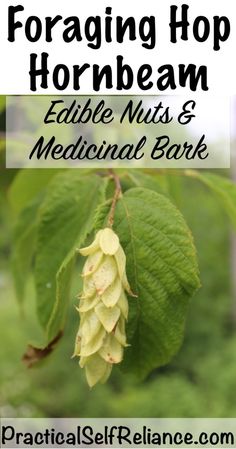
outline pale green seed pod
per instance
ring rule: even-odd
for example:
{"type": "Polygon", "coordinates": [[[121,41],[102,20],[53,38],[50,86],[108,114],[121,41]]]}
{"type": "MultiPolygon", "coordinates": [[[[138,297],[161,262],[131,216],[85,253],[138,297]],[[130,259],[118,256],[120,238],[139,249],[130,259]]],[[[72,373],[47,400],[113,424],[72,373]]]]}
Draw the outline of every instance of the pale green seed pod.
{"type": "Polygon", "coordinates": [[[109,378],[113,364],[120,363],[123,358],[124,349],[127,345],[125,327],[125,322],[128,318],[128,302],[125,291],[132,295],[126,274],[126,256],[120,244],[119,238],[111,228],[106,228],[97,232],[94,240],[89,247],[80,249],[80,253],[87,258],[82,273],[83,281],[83,290],[80,296],[80,303],[77,309],[80,316],[80,325],[76,338],[74,356],[80,356],[80,366],[85,369],[87,381],[90,387],[94,386],[97,382],[104,383],[109,378]]]}

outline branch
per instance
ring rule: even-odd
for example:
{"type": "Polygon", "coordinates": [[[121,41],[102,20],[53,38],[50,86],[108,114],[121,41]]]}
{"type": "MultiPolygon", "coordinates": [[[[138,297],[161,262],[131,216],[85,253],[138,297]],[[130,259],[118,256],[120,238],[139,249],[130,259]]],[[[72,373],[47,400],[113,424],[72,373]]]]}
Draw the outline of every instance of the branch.
{"type": "Polygon", "coordinates": [[[117,202],[121,196],[122,194],[121,186],[119,177],[118,176],[112,169],[109,170],[110,176],[114,181],[115,185],[115,190],[113,198],[112,203],[109,214],[107,223],[108,227],[112,227],[114,222],[115,209],[116,207],[117,202]]]}

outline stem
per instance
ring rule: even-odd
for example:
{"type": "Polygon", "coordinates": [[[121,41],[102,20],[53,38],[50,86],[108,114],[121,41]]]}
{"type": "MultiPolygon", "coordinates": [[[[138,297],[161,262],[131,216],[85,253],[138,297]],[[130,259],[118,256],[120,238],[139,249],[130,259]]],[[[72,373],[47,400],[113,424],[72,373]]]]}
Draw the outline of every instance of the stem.
{"type": "Polygon", "coordinates": [[[114,222],[114,218],[116,205],[122,193],[121,187],[120,180],[117,174],[111,169],[109,170],[110,176],[114,181],[115,185],[115,190],[109,214],[107,223],[108,227],[112,227],[114,222]]]}

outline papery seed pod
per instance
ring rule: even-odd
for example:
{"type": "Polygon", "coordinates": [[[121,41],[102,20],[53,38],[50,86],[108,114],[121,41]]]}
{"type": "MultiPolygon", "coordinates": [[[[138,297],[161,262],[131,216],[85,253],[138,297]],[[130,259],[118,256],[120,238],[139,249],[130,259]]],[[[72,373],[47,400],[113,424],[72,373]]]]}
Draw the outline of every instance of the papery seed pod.
{"type": "Polygon", "coordinates": [[[113,364],[122,362],[124,347],[127,347],[125,328],[125,322],[128,317],[128,303],[125,291],[132,295],[126,274],[126,256],[120,244],[119,238],[111,228],[106,228],[97,232],[94,240],[89,247],[80,249],[80,253],[87,258],[82,273],[83,281],[83,290],[80,296],[80,303],[77,309],[80,315],[80,325],[76,338],[74,356],[80,356],[80,366],[85,369],[87,381],[90,387],[94,386],[98,382],[104,383],[109,378],[113,364]]]}

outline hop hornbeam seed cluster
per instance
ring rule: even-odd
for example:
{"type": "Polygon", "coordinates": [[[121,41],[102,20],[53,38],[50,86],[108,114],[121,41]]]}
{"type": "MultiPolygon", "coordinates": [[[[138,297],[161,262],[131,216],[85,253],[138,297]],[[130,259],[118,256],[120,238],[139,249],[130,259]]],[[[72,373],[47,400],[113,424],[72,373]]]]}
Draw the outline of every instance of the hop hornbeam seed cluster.
{"type": "Polygon", "coordinates": [[[83,282],[83,291],[80,296],[80,303],[77,309],[80,315],[80,324],[76,339],[74,355],[80,357],[80,366],[85,368],[86,376],[90,388],[99,382],[105,383],[110,375],[113,365],[122,362],[124,349],[127,345],[125,327],[125,322],[128,317],[128,303],[125,291],[132,295],[126,274],[126,256],[120,244],[119,238],[111,228],[106,228],[97,232],[94,240],[90,246],[80,249],[80,253],[87,258],[82,272],[83,282]]]}

